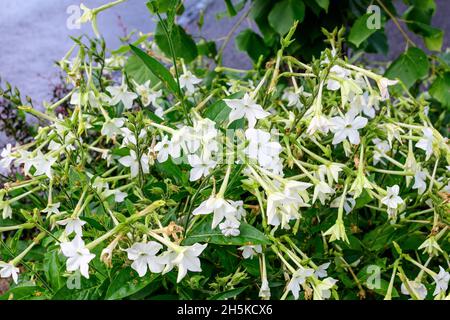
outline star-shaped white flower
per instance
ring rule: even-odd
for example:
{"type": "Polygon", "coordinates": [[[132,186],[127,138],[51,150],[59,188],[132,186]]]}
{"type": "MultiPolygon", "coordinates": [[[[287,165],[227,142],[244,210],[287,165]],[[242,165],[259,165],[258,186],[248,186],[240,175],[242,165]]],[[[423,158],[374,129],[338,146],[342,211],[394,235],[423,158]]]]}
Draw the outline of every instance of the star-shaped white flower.
{"type": "Polygon", "coordinates": [[[302,267],[295,272],[293,273],[292,278],[287,287],[287,290],[291,291],[294,296],[295,300],[299,298],[299,293],[301,290],[301,285],[305,283],[307,278],[313,276],[314,274],[314,270],[309,268],[304,268],[302,267]]]}
{"type": "Polygon", "coordinates": [[[404,202],[402,198],[398,196],[399,192],[399,188],[398,184],[393,186],[387,188],[387,195],[383,198],[382,198],[381,202],[391,209],[397,209],[399,205],[403,204],[404,202]]]}
{"type": "Polygon", "coordinates": [[[257,160],[260,166],[265,167],[269,167],[273,165],[277,161],[282,148],[278,142],[272,141],[271,134],[262,130],[250,128],[246,130],[245,135],[249,143],[245,151],[249,158],[257,160]]]}
{"type": "Polygon", "coordinates": [[[9,171],[10,169],[11,163],[16,159],[12,154],[12,148],[11,144],[7,144],[5,148],[3,148],[3,149],[0,155],[1,155],[2,159],[0,161],[0,167],[9,171]]]}
{"type": "Polygon", "coordinates": [[[433,295],[435,296],[443,292],[445,293],[447,291],[449,282],[450,280],[450,273],[445,271],[445,269],[440,266],[439,267],[439,273],[434,276],[433,277],[436,286],[433,295]]]}
{"type": "Polygon", "coordinates": [[[232,206],[229,202],[221,197],[213,196],[201,203],[199,207],[194,210],[192,214],[195,215],[204,215],[208,214],[213,213],[212,228],[215,228],[218,224],[222,222],[224,218],[231,217],[235,215],[236,208],[232,206]]]}
{"type": "Polygon", "coordinates": [[[68,218],[57,222],[58,226],[59,225],[65,226],[65,232],[68,236],[72,234],[73,232],[77,236],[82,237],[82,228],[86,223],[86,221],[84,221],[78,218],[68,218]]]}
{"type": "Polygon", "coordinates": [[[109,138],[113,138],[117,135],[123,134],[121,129],[125,123],[125,119],[123,118],[115,118],[113,119],[108,119],[105,121],[101,130],[101,134],[106,136],[109,138]]]}
{"type": "Polygon", "coordinates": [[[18,275],[20,271],[19,268],[15,267],[13,264],[0,261],[0,278],[7,278],[12,277],[13,280],[17,285],[18,281],[18,275]]]}
{"type": "Polygon", "coordinates": [[[413,189],[417,189],[419,194],[423,194],[425,191],[427,186],[426,181],[427,176],[426,172],[422,171],[417,171],[414,176],[414,184],[412,187],[413,189]]]}
{"type": "Polygon", "coordinates": [[[204,159],[195,154],[193,155],[188,155],[188,161],[192,168],[191,168],[190,172],[190,176],[189,180],[192,181],[196,181],[200,179],[202,177],[206,177],[215,166],[216,166],[217,162],[211,159],[206,158],[204,159]]]}
{"type": "MultiPolygon", "coordinates": [[[[123,157],[119,159],[119,162],[126,167],[129,167],[131,172],[131,177],[136,177],[139,173],[139,162],[137,158],[136,152],[134,150],[130,150],[130,155],[128,156],[123,157]]],[[[143,173],[149,173],[149,159],[148,155],[144,154],[141,155],[140,163],[143,173]]]]}
{"type": "Polygon", "coordinates": [[[265,118],[271,114],[265,111],[264,111],[261,105],[257,104],[247,92],[242,99],[224,99],[224,101],[231,110],[229,117],[229,122],[231,123],[236,120],[241,119],[245,117],[249,123],[249,127],[252,128],[255,126],[257,120],[265,118]]]}
{"type": "Polygon", "coordinates": [[[60,245],[63,255],[68,258],[66,264],[66,268],[69,272],[73,271],[80,270],[80,272],[85,278],[89,278],[89,262],[96,257],[95,255],[90,253],[89,249],[86,248],[84,242],[80,236],[76,236],[71,242],[62,242],[60,245]]]}
{"type": "Polygon", "coordinates": [[[425,151],[426,155],[426,161],[430,158],[433,153],[433,146],[434,138],[432,129],[428,128],[424,128],[422,129],[423,135],[423,137],[417,142],[415,146],[425,151]]]}
{"type": "Polygon", "coordinates": [[[219,224],[219,228],[224,236],[231,237],[231,236],[235,237],[239,235],[240,233],[239,227],[240,225],[239,221],[233,217],[231,218],[232,217],[225,219],[225,221],[219,224]]]}
{"type": "Polygon", "coordinates": [[[48,204],[46,208],[43,210],[42,211],[43,213],[47,213],[47,218],[51,216],[53,214],[58,214],[60,213],[59,209],[60,205],[60,202],[58,202],[56,203],[48,204]]]}
{"type": "Polygon", "coordinates": [[[352,112],[348,112],[344,117],[333,117],[331,120],[331,130],[334,134],[332,144],[338,144],[348,138],[349,142],[353,144],[360,144],[360,136],[358,130],[363,128],[367,125],[368,119],[360,116],[355,117],[355,116],[352,112]]]}
{"type": "Polygon", "coordinates": [[[155,255],[162,249],[162,245],[153,241],[147,243],[139,242],[135,243],[129,248],[125,250],[128,255],[128,259],[132,260],[133,262],[131,266],[134,270],[136,270],[140,277],[142,277],[147,273],[147,269],[151,272],[156,273],[160,273],[164,268],[164,263],[162,263],[161,258],[155,255]]]}
{"type": "Polygon", "coordinates": [[[330,120],[326,117],[320,114],[316,115],[314,115],[310,122],[306,132],[307,132],[308,135],[312,135],[317,131],[319,131],[325,134],[329,132],[331,124],[330,120]]]}
{"type": "Polygon", "coordinates": [[[185,88],[186,89],[188,93],[193,94],[195,91],[195,85],[199,84],[202,80],[198,78],[189,71],[185,71],[179,78],[180,86],[181,88],[185,88]]]}
{"type": "MultiPolygon", "coordinates": [[[[184,246],[180,247],[179,251],[175,252],[168,250],[169,254],[163,256],[162,261],[165,262],[164,259],[170,261],[166,262],[169,266],[169,270],[174,266],[178,266],[178,270],[177,283],[178,283],[185,277],[188,271],[197,272],[201,272],[201,265],[200,260],[198,257],[203,251],[207,246],[207,244],[203,244],[195,243],[194,245],[188,246],[184,246]]],[[[167,272],[168,269],[164,270],[167,272]]]]}
{"type": "MultiPolygon", "coordinates": [[[[427,290],[425,286],[421,283],[416,281],[410,280],[408,280],[408,284],[411,289],[417,296],[420,300],[424,300],[426,298],[427,294],[427,290]]],[[[410,293],[404,283],[402,283],[401,286],[401,293],[405,294],[406,295],[410,295],[410,293]]]]}
{"type": "Polygon", "coordinates": [[[111,96],[110,104],[114,106],[120,102],[122,102],[126,110],[131,109],[133,105],[133,101],[139,96],[136,93],[128,91],[128,88],[126,84],[121,84],[123,85],[111,87],[113,86],[110,86],[105,89],[110,93],[112,97],[111,96]]]}
{"type": "Polygon", "coordinates": [[[252,257],[259,253],[262,253],[262,246],[260,245],[247,245],[237,248],[242,251],[242,257],[245,259],[254,258],[252,257]]]}

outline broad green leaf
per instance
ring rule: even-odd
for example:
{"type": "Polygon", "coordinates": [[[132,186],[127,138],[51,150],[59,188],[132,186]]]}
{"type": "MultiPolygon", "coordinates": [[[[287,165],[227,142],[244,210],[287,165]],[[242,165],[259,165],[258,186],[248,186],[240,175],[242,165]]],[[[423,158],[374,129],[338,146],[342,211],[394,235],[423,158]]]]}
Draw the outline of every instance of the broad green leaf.
{"type": "MultiPolygon", "coordinates": [[[[186,63],[188,63],[195,59],[198,55],[197,47],[194,41],[191,36],[186,33],[184,29],[180,26],[175,24],[174,26],[173,24],[170,33],[170,38],[171,38],[174,51],[176,57],[184,59],[186,63]]],[[[155,32],[155,41],[158,46],[164,53],[167,57],[172,57],[170,46],[169,42],[163,28],[162,23],[167,23],[167,19],[162,22],[160,21],[157,25],[155,32]]]]}
{"type": "Polygon", "coordinates": [[[102,284],[97,281],[99,280],[92,276],[88,279],[86,279],[79,274],[78,275],[74,274],[72,280],[68,279],[68,281],[71,281],[71,285],[64,285],[53,295],[52,300],[96,300],[102,298],[102,284]],[[79,285],[79,288],[76,287],[79,285]]]}
{"type": "Polygon", "coordinates": [[[357,19],[353,25],[351,29],[348,37],[348,41],[355,45],[357,47],[358,47],[374,33],[378,30],[377,29],[368,27],[368,19],[370,19],[372,15],[373,14],[365,14],[357,19]]]}
{"type": "Polygon", "coordinates": [[[0,296],[0,300],[41,300],[46,298],[45,293],[43,288],[36,286],[22,285],[24,286],[19,286],[11,289],[9,290],[4,294],[0,296]]]}
{"type": "Polygon", "coordinates": [[[63,280],[60,274],[60,264],[59,260],[58,253],[57,251],[50,251],[52,252],[47,252],[44,257],[44,269],[47,280],[53,289],[58,289],[62,286],[63,282],[63,280]]]}
{"type": "Polygon", "coordinates": [[[329,3],[330,5],[330,0],[316,0],[316,3],[323,9],[328,13],[329,3]]]}
{"type": "Polygon", "coordinates": [[[117,275],[111,282],[107,290],[106,294],[105,299],[110,300],[116,300],[125,298],[131,295],[136,293],[154,281],[159,277],[159,274],[154,274],[152,273],[141,277],[130,267],[121,270],[117,275]]]}
{"type": "Polygon", "coordinates": [[[136,56],[140,58],[144,66],[146,67],[163,82],[172,93],[176,95],[178,94],[178,88],[177,84],[169,71],[159,62],[155,59],[150,56],[140,49],[130,44],[131,49],[136,55],[136,56]]]}
{"type": "Polygon", "coordinates": [[[254,62],[257,62],[260,56],[266,57],[270,53],[270,49],[266,45],[260,35],[259,35],[250,29],[246,29],[237,35],[235,42],[238,49],[247,53],[254,62]]]}
{"type": "Polygon", "coordinates": [[[155,76],[149,68],[144,67],[141,59],[134,55],[129,57],[125,65],[125,71],[128,76],[132,79],[136,81],[137,83],[142,84],[149,80],[153,87],[160,80],[155,76]]]}
{"type": "Polygon", "coordinates": [[[429,71],[429,64],[427,56],[422,50],[418,48],[413,47],[408,49],[405,53],[401,54],[389,67],[385,73],[385,77],[392,79],[400,79],[404,83],[407,88],[409,88],[417,81],[427,76],[429,71]]]}
{"type": "Polygon", "coordinates": [[[180,168],[176,164],[175,165],[171,159],[168,159],[168,160],[162,163],[157,162],[155,165],[157,170],[164,176],[172,179],[178,184],[183,184],[183,174],[180,168]]]}
{"type": "Polygon", "coordinates": [[[432,97],[448,108],[450,107],[450,72],[447,72],[442,75],[438,76],[434,81],[429,90],[430,93],[432,97]]]}
{"type": "Polygon", "coordinates": [[[272,28],[273,28],[281,35],[286,34],[290,29],[297,19],[300,23],[303,21],[305,14],[305,6],[302,0],[284,0],[275,4],[268,17],[269,22],[272,28]]]}
{"type": "Polygon", "coordinates": [[[266,236],[260,231],[254,227],[244,222],[242,222],[239,229],[240,231],[240,235],[236,237],[227,237],[223,235],[218,227],[211,229],[212,219],[212,213],[205,219],[197,223],[187,237],[183,242],[184,245],[189,245],[200,242],[203,242],[221,245],[237,245],[241,246],[243,245],[268,244],[270,243],[266,236]]]}
{"type": "Polygon", "coordinates": [[[231,0],[225,0],[225,2],[227,9],[228,15],[231,17],[235,16],[237,13],[231,0]]]}

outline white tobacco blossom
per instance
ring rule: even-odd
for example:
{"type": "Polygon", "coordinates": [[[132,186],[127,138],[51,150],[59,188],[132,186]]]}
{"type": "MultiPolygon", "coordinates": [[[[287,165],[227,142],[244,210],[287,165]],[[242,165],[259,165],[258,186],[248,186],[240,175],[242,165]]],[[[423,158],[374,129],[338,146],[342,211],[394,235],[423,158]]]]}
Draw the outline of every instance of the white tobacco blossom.
{"type": "Polygon", "coordinates": [[[20,271],[19,268],[18,268],[11,263],[7,263],[0,261],[0,278],[7,278],[11,277],[16,285],[18,282],[18,276],[20,271]]]}
{"type": "Polygon", "coordinates": [[[245,117],[248,121],[250,128],[253,128],[259,119],[263,119],[270,115],[270,114],[262,109],[261,105],[257,104],[251,96],[247,92],[242,99],[224,99],[224,101],[231,110],[229,117],[229,122],[231,123],[236,120],[241,119],[245,117]]]}
{"type": "MultiPolygon", "coordinates": [[[[427,295],[427,290],[425,286],[421,283],[416,281],[408,280],[408,284],[410,288],[413,292],[420,300],[424,300],[427,295]]],[[[408,289],[404,283],[402,283],[401,286],[401,293],[405,294],[406,295],[410,295],[410,293],[408,289]]]]}
{"type": "Polygon", "coordinates": [[[202,80],[198,78],[189,71],[185,71],[184,73],[180,75],[179,79],[181,88],[185,88],[186,89],[188,93],[193,94],[195,91],[195,85],[199,84],[202,80]]]}
{"type": "Polygon", "coordinates": [[[197,243],[190,246],[181,246],[177,252],[169,250],[165,254],[161,255],[161,261],[166,264],[165,268],[162,272],[169,272],[176,265],[178,269],[177,283],[179,283],[186,275],[188,271],[197,272],[201,272],[201,265],[200,261],[199,256],[207,246],[207,244],[201,244],[197,243]]]}
{"type": "Polygon", "coordinates": [[[399,206],[403,204],[404,202],[402,198],[398,195],[400,190],[398,184],[387,188],[387,193],[385,197],[381,199],[381,202],[387,206],[388,208],[388,213],[391,217],[394,216],[399,206]]]}
{"type": "Polygon", "coordinates": [[[450,280],[450,273],[445,271],[445,269],[440,266],[439,267],[439,273],[432,277],[435,283],[435,289],[433,293],[434,297],[435,296],[441,293],[445,293],[447,291],[449,282],[450,280]]]}
{"type": "Polygon", "coordinates": [[[432,129],[428,128],[424,128],[423,130],[422,128],[423,137],[417,142],[415,146],[425,151],[426,155],[426,161],[430,158],[433,153],[433,147],[434,137],[432,129]]]}
{"type": "Polygon", "coordinates": [[[106,89],[111,95],[111,100],[108,102],[112,105],[116,105],[120,102],[122,102],[126,110],[131,109],[133,105],[133,101],[139,96],[136,93],[128,91],[128,86],[125,84],[123,84],[119,86],[111,86],[106,88],[106,89]]]}
{"type": "Polygon", "coordinates": [[[163,248],[161,244],[151,241],[147,243],[139,242],[135,243],[129,248],[125,250],[129,259],[133,261],[131,267],[137,272],[140,277],[142,277],[146,274],[148,270],[153,273],[159,273],[163,271],[165,265],[162,258],[155,255],[163,248]]]}
{"type": "Polygon", "coordinates": [[[212,196],[200,204],[200,206],[195,209],[192,213],[194,215],[205,215],[213,213],[212,228],[214,228],[226,218],[235,217],[236,208],[232,205],[231,205],[229,201],[217,196],[212,196]]]}
{"type": "Polygon", "coordinates": [[[260,245],[246,245],[238,248],[241,252],[242,250],[242,257],[245,259],[250,259],[254,257],[256,255],[262,253],[262,246],[260,245]]]}
{"type": "Polygon", "coordinates": [[[426,180],[427,176],[426,172],[422,171],[417,171],[414,176],[414,184],[412,187],[413,189],[417,189],[419,194],[423,194],[425,191],[427,187],[426,180]]]}
{"type": "Polygon", "coordinates": [[[384,164],[385,164],[383,158],[391,149],[390,145],[388,141],[384,141],[378,138],[376,138],[371,141],[375,144],[374,145],[373,164],[375,165],[379,163],[380,162],[384,164]]]}
{"type": "Polygon", "coordinates": [[[123,166],[128,167],[130,168],[131,174],[132,177],[136,177],[139,173],[139,169],[142,168],[143,173],[149,173],[149,159],[148,155],[144,154],[141,155],[140,162],[137,158],[137,154],[134,150],[130,150],[130,155],[120,158],[119,161],[123,166]]]}
{"type": "Polygon", "coordinates": [[[80,236],[76,236],[71,242],[62,242],[60,245],[63,255],[68,258],[66,263],[66,267],[68,272],[79,270],[81,274],[86,278],[89,278],[89,262],[95,258],[95,255],[90,253],[89,249],[86,248],[84,242],[80,236]]]}
{"type": "Polygon", "coordinates": [[[294,296],[295,300],[299,298],[299,294],[301,290],[301,286],[306,282],[308,277],[314,276],[314,270],[309,268],[301,268],[295,272],[292,276],[292,278],[287,287],[287,290],[291,291],[294,296]]]}
{"type": "Polygon", "coordinates": [[[360,135],[358,130],[364,128],[368,122],[367,118],[359,116],[355,117],[355,113],[349,112],[343,117],[333,117],[331,120],[331,130],[334,134],[332,144],[338,144],[347,139],[353,144],[360,144],[360,135]]]}
{"type": "Polygon", "coordinates": [[[77,236],[82,237],[82,228],[86,223],[86,221],[84,221],[78,218],[70,218],[56,222],[59,225],[65,226],[65,232],[68,236],[72,234],[73,232],[77,236]]]}

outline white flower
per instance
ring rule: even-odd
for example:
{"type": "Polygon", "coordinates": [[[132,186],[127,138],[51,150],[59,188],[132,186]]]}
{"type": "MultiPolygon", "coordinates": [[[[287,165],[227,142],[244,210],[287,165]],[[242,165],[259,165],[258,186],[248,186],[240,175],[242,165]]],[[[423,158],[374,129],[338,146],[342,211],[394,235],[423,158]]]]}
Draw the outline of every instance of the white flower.
{"type": "Polygon", "coordinates": [[[0,210],[2,210],[2,217],[3,219],[12,218],[12,209],[8,200],[3,200],[5,193],[1,192],[3,193],[0,193],[0,210]]]}
{"type": "Polygon", "coordinates": [[[434,235],[430,235],[418,248],[418,250],[424,249],[424,253],[428,253],[430,256],[437,255],[441,252],[442,253],[443,252],[438,243],[435,236],[434,235]]]}
{"type": "MultiPolygon", "coordinates": [[[[139,162],[137,158],[136,152],[134,150],[130,150],[130,155],[128,156],[123,157],[119,159],[119,162],[126,167],[130,167],[131,175],[131,177],[135,177],[138,175],[139,171],[139,162]]],[[[149,160],[148,155],[144,154],[141,155],[140,163],[143,173],[149,173],[149,160]]]]}
{"type": "Polygon", "coordinates": [[[271,295],[269,284],[266,277],[262,281],[261,286],[259,292],[259,297],[263,299],[264,300],[269,300],[271,295]]]}
{"type": "Polygon", "coordinates": [[[441,293],[442,292],[446,292],[448,288],[448,284],[450,280],[450,273],[446,272],[440,265],[439,267],[439,273],[434,276],[433,277],[434,280],[436,285],[435,290],[433,294],[435,296],[441,293]]]}
{"type": "Polygon", "coordinates": [[[149,272],[157,273],[161,273],[164,267],[164,264],[161,260],[161,258],[155,255],[162,249],[162,245],[153,241],[147,243],[139,242],[134,243],[131,247],[125,250],[127,253],[128,259],[133,260],[131,267],[136,271],[141,278],[146,274],[148,268],[149,272]]]}
{"type": "Polygon", "coordinates": [[[0,278],[7,278],[12,277],[14,282],[17,284],[18,282],[18,275],[20,271],[19,268],[15,267],[13,264],[0,261],[0,278]]]}
{"type": "Polygon", "coordinates": [[[348,79],[351,73],[350,71],[339,66],[335,65],[330,69],[329,77],[330,75],[330,77],[327,81],[327,89],[333,91],[335,91],[341,88],[341,81],[348,79]],[[331,76],[332,76],[339,79],[338,80],[331,78],[331,76]]]}
{"type": "Polygon", "coordinates": [[[65,232],[68,236],[72,234],[73,232],[77,236],[82,237],[82,228],[86,223],[86,221],[84,221],[78,218],[70,218],[56,222],[59,225],[65,226],[65,232]]]}
{"type": "Polygon", "coordinates": [[[422,130],[423,136],[416,144],[415,146],[425,151],[426,155],[426,161],[430,158],[433,153],[433,144],[434,138],[432,129],[428,128],[423,128],[422,130]]]}
{"type": "Polygon", "coordinates": [[[331,187],[333,183],[333,181],[338,182],[339,172],[343,171],[342,170],[342,165],[340,164],[332,163],[330,164],[324,165],[320,165],[318,168],[318,175],[320,180],[323,181],[325,180],[325,176],[327,177],[328,183],[331,187]]]}
{"type": "Polygon", "coordinates": [[[13,160],[14,162],[15,158],[16,157],[12,156],[12,148],[11,144],[7,144],[5,148],[2,149],[1,155],[2,159],[0,161],[0,167],[7,170],[10,170],[10,166],[13,160]]]}
{"type": "Polygon", "coordinates": [[[33,165],[33,160],[31,157],[31,152],[29,152],[25,150],[18,150],[18,151],[20,155],[16,162],[17,162],[18,165],[24,164],[23,170],[25,174],[25,175],[29,175],[29,172],[31,168],[33,165]]]}
{"type": "Polygon", "coordinates": [[[239,221],[244,217],[246,216],[246,212],[244,208],[244,204],[242,200],[237,201],[229,200],[227,201],[234,207],[236,211],[234,213],[235,218],[239,221]]]}
{"type": "Polygon", "coordinates": [[[365,117],[357,116],[355,119],[355,115],[351,112],[349,112],[343,117],[333,117],[331,120],[331,131],[335,134],[333,139],[332,144],[339,144],[348,137],[349,142],[353,144],[359,144],[360,140],[360,136],[358,130],[365,127],[368,121],[365,117]]]}
{"type": "Polygon", "coordinates": [[[122,84],[121,86],[107,87],[106,90],[110,93],[112,97],[110,101],[111,106],[112,105],[116,105],[120,102],[122,102],[126,110],[131,109],[133,104],[133,102],[138,96],[137,94],[133,92],[129,92],[126,84],[122,84]]]}
{"type": "Polygon", "coordinates": [[[362,95],[355,95],[350,103],[351,109],[349,109],[357,114],[362,113],[365,115],[370,118],[374,118],[376,109],[378,106],[377,104],[378,100],[373,96],[369,96],[369,94],[366,90],[362,95]]]}
{"type": "Polygon", "coordinates": [[[329,299],[331,296],[331,288],[334,287],[337,282],[337,280],[330,277],[326,277],[328,278],[323,279],[319,284],[314,286],[314,291],[313,298],[314,300],[318,300],[329,299]]]}
{"type": "Polygon", "coordinates": [[[180,86],[182,88],[186,88],[187,92],[191,94],[195,92],[195,88],[194,85],[199,84],[202,80],[198,78],[189,71],[185,71],[179,78],[180,86]]]}
{"type": "Polygon", "coordinates": [[[349,241],[345,230],[345,226],[343,220],[341,219],[337,219],[334,225],[327,230],[323,235],[326,236],[330,235],[330,242],[338,240],[341,240],[345,242],[349,243],[349,241]]]}
{"type": "Polygon", "coordinates": [[[307,277],[310,277],[314,275],[314,270],[309,268],[299,268],[294,274],[293,272],[292,278],[287,287],[287,290],[291,291],[295,298],[296,299],[300,298],[299,297],[299,293],[301,290],[301,285],[305,283],[307,277]]]}
{"type": "Polygon", "coordinates": [[[184,278],[188,271],[197,272],[201,272],[201,265],[200,260],[198,257],[203,251],[207,246],[207,244],[202,244],[196,243],[191,246],[184,246],[180,247],[180,251],[174,252],[169,250],[169,254],[164,255],[163,261],[168,259],[168,264],[171,269],[174,265],[178,267],[178,271],[177,284],[184,278]]]}
{"type": "Polygon", "coordinates": [[[246,245],[238,248],[238,249],[242,251],[242,255],[244,259],[250,259],[254,256],[259,253],[262,253],[262,249],[261,245],[246,245]]]}
{"type": "Polygon", "coordinates": [[[398,196],[399,192],[399,188],[398,184],[393,186],[387,188],[387,195],[380,201],[388,207],[388,210],[391,212],[396,210],[397,209],[399,205],[403,204],[404,202],[401,197],[398,196]],[[389,210],[389,209],[393,209],[391,210],[389,210]]]}
{"type": "Polygon", "coordinates": [[[188,161],[192,168],[190,172],[190,181],[196,181],[202,177],[206,177],[215,166],[216,166],[217,162],[213,160],[200,158],[199,156],[194,154],[195,155],[188,155],[188,161]]]}
{"type": "Polygon", "coordinates": [[[289,229],[289,221],[300,218],[299,210],[300,206],[304,206],[303,200],[298,198],[289,196],[282,192],[273,192],[268,195],[267,200],[267,208],[266,212],[267,216],[268,224],[275,226],[281,225],[282,229],[289,229]]]}
{"type": "Polygon", "coordinates": [[[327,269],[330,265],[330,263],[325,263],[323,264],[318,266],[314,273],[317,278],[323,278],[327,277],[327,269]]]}
{"type": "MultiPolygon", "coordinates": [[[[346,197],[344,201],[344,210],[346,214],[349,214],[354,208],[356,204],[356,202],[354,198],[350,197],[346,197]]],[[[340,203],[342,196],[340,196],[336,198],[330,203],[330,207],[333,208],[339,208],[340,203]]]]}
{"type": "Polygon", "coordinates": [[[330,130],[330,124],[331,126],[330,120],[326,117],[320,114],[319,115],[315,115],[311,120],[306,132],[308,135],[312,135],[317,131],[319,131],[325,134],[330,130]]]}
{"type": "Polygon", "coordinates": [[[192,213],[194,215],[204,215],[208,214],[213,213],[212,228],[215,228],[218,224],[222,222],[224,218],[233,217],[235,214],[236,208],[231,205],[228,201],[220,197],[212,196],[201,203],[199,207],[195,209],[192,213]]]}
{"type": "Polygon", "coordinates": [[[162,95],[162,90],[154,91],[150,88],[150,80],[147,81],[143,84],[139,84],[133,80],[137,94],[139,95],[143,105],[146,106],[152,105],[157,108],[161,108],[157,101],[162,95]]]}
{"type": "Polygon", "coordinates": [[[422,171],[417,171],[414,176],[414,184],[412,187],[413,189],[417,189],[419,194],[423,194],[425,191],[427,186],[426,182],[426,178],[427,178],[426,172],[422,171]]]}
{"type": "Polygon", "coordinates": [[[52,177],[52,172],[51,168],[53,164],[57,161],[57,158],[43,155],[41,151],[39,149],[35,158],[31,159],[32,163],[36,170],[34,174],[34,176],[39,176],[44,174],[51,179],[52,177]]]}
{"type": "Polygon", "coordinates": [[[166,135],[164,135],[161,140],[161,141],[156,144],[153,150],[157,152],[157,158],[158,162],[162,163],[168,160],[169,155],[173,154],[172,147],[172,145],[166,135]]]}
{"type": "Polygon", "coordinates": [[[115,118],[113,119],[107,119],[104,123],[101,130],[101,134],[107,136],[108,138],[112,138],[119,134],[123,133],[122,132],[121,128],[122,128],[125,122],[125,118],[115,118]]]}
{"type": "Polygon", "coordinates": [[[60,213],[59,209],[60,205],[60,202],[58,202],[56,203],[48,204],[46,208],[43,210],[42,211],[43,213],[47,213],[47,218],[51,216],[53,214],[58,214],[60,213]]]}
{"type": "Polygon", "coordinates": [[[248,120],[250,129],[255,126],[257,120],[265,118],[270,115],[268,112],[264,111],[262,107],[253,100],[247,92],[242,99],[225,99],[223,100],[231,110],[229,117],[229,121],[230,123],[236,120],[244,117],[248,120]]]}
{"type": "MultiPolygon", "coordinates": [[[[137,142],[135,133],[129,129],[125,127],[123,128],[121,128],[121,133],[123,136],[122,146],[126,146],[131,144],[133,145],[137,145],[137,142]]],[[[146,130],[142,129],[139,134],[138,137],[139,140],[145,138],[147,134],[146,130]]]]}
{"type": "Polygon", "coordinates": [[[281,145],[277,142],[271,141],[271,134],[262,130],[250,128],[246,130],[245,135],[249,142],[245,152],[249,157],[249,158],[257,160],[261,167],[267,167],[271,166],[278,161],[278,156],[282,149],[281,145]]]}
{"type": "Polygon", "coordinates": [[[86,278],[89,278],[89,262],[96,257],[95,255],[90,253],[89,249],[86,248],[84,242],[80,236],[76,236],[71,242],[62,242],[60,245],[63,255],[68,258],[66,265],[67,271],[74,271],[79,269],[81,274],[86,278]]]}
{"type": "Polygon", "coordinates": [[[375,166],[378,162],[382,162],[384,165],[384,161],[382,159],[391,148],[389,142],[376,138],[371,141],[375,144],[373,158],[373,163],[375,166]]]}
{"type": "Polygon", "coordinates": [[[318,198],[323,206],[324,205],[330,194],[331,195],[335,193],[335,192],[327,183],[323,181],[319,181],[319,182],[315,184],[315,186],[312,203],[313,202],[314,204],[318,198]]]}
{"type": "Polygon", "coordinates": [[[234,218],[229,218],[225,219],[225,221],[219,224],[219,228],[224,236],[230,237],[232,236],[234,237],[239,235],[240,233],[239,227],[240,225],[239,221],[233,217],[234,218]]]}
{"type": "Polygon", "coordinates": [[[386,78],[382,77],[377,83],[379,89],[380,91],[382,101],[383,100],[389,99],[389,95],[388,86],[390,86],[394,85],[398,83],[398,80],[390,80],[386,78]]]}
{"type": "MultiPolygon", "coordinates": [[[[417,296],[420,300],[426,299],[425,298],[427,294],[427,290],[425,286],[421,283],[415,281],[409,280],[408,279],[408,284],[411,289],[417,296]]],[[[401,285],[401,293],[405,294],[406,295],[410,295],[410,293],[404,284],[403,282],[401,285]]]]}

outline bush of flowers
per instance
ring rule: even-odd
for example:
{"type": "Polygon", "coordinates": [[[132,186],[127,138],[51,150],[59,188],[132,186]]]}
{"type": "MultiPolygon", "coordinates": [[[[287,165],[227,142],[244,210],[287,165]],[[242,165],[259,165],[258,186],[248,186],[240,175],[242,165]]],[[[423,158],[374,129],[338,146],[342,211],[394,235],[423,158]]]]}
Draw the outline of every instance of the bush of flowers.
{"type": "MultiPolygon", "coordinates": [[[[16,175],[0,190],[1,278],[11,278],[10,288],[1,299],[313,299],[449,299],[449,236],[450,152],[448,142],[429,121],[427,94],[415,98],[401,90],[401,83],[349,62],[340,52],[342,34],[336,30],[327,34],[329,47],[309,65],[287,54],[296,25],[281,40],[281,48],[268,64],[244,71],[223,67],[211,68],[206,57],[188,62],[175,56],[167,58],[146,34],[133,43],[106,55],[99,40],[80,38],[59,64],[74,89],[60,100],[40,111],[24,104],[19,108],[44,122],[31,143],[6,147],[1,153],[0,165],[6,169],[16,168],[16,175]],[[55,110],[70,100],[69,115],[56,114],[55,110]],[[388,93],[395,86],[395,94],[388,93]]],[[[95,22],[97,12],[87,9],[82,19],[95,22]]]]}

